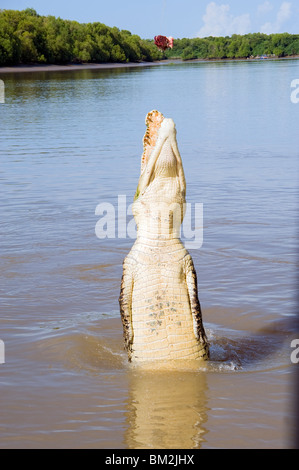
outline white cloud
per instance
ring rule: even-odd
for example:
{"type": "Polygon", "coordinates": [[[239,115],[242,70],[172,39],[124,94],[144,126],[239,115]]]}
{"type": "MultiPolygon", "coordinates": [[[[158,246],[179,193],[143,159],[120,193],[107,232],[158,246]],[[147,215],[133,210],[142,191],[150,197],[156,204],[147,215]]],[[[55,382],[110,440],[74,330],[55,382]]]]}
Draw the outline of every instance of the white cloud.
{"type": "Polygon", "coordinates": [[[277,11],[276,20],[273,22],[268,22],[263,25],[260,29],[261,32],[267,34],[283,32],[281,30],[283,26],[283,25],[291,16],[292,4],[289,2],[283,2],[280,7],[278,13],[277,11]]]}
{"type": "Polygon", "coordinates": [[[277,17],[277,21],[280,25],[281,24],[289,19],[291,15],[291,3],[289,2],[283,2],[278,12],[277,17]]]}
{"type": "Polygon", "coordinates": [[[258,5],[258,14],[261,15],[269,13],[273,9],[273,5],[267,0],[262,4],[258,5]]]}
{"type": "Polygon", "coordinates": [[[214,36],[229,36],[233,34],[247,34],[250,30],[251,23],[249,14],[244,14],[239,16],[235,16],[230,13],[230,6],[225,4],[221,5],[218,5],[214,2],[212,2],[207,5],[205,14],[203,17],[204,24],[198,32],[197,36],[201,37],[214,36]]]}

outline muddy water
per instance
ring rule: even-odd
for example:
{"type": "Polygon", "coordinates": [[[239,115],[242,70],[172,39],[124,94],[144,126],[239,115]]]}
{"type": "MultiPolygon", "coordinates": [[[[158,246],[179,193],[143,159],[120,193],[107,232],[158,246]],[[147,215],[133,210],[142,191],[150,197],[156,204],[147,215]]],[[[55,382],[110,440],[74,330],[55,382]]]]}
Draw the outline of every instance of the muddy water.
{"type": "Polygon", "coordinates": [[[296,312],[296,283],[298,151],[298,105],[291,102],[291,81],[299,77],[299,63],[295,60],[280,61],[195,63],[67,73],[0,74],[5,84],[5,104],[1,104],[0,165],[1,217],[0,260],[1,270],[1,320],[0,339],[5,343],[5,363],[0,365],[1,400],[0,443],[1,448],[88,448],[119,449],[274,448],[291,447],[294,430],[294,375],[297,365],[291,362],[291,340],[299,337],[294,320],[296,312]],[[132,224],[132,216],[124,212],[132,201],[139,175],[145,114],[155,108],[174,119],[187,182],[187,198],[194,213],[196,203],[203,205],[203,244],[198,246],[195,227],[182,233],[183,240],[189,244],[197,272],[204,321],[211,347],[211,361],[195,370],[185,365],[179,370],[142,370],[129,366],[123,348],[118,299],[123,259],[134,241],[132,236],[124,236],[119,220],[132,224]],[[115,215],[115,235],[99,239],[94,228],[101,217],[95,210],[103,202],[115,215]],[[125,197],[125,209],[119,205],[118,195],[125,197]]]}

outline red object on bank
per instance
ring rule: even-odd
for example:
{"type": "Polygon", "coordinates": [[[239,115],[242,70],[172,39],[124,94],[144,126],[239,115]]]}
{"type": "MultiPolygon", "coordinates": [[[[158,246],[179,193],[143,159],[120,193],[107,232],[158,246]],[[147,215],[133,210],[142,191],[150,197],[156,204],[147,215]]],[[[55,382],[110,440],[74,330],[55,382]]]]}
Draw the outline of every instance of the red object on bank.
{"type": "Polygon", "coordinates": [[[155,44],[159,49],[164,51],[165,50],[168,48],[172,48],[173,46],[173,38],[160,35],[156,36],[155,35],[154,40],[155,44]]]}

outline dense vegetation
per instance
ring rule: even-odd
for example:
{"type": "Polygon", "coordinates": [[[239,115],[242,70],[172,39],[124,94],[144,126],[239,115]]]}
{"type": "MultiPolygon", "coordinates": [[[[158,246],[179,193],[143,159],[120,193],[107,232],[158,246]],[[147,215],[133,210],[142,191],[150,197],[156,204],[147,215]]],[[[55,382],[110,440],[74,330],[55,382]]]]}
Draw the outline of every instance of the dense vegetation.
{"type": "Polygon", "coordinates": [[[0,66],[32,63],[57,64],[83,62],[134,62],[159,60],[163,58],[202,59],[246,58],[264,55],[280,57],[286,56],[299,55],[299,35],[293,35],[286,33],[269,35],[257,33],[227,37],[187,38],[175,40],[173,49],[169,49],[163,53],[155,46],[153,40],[142,39],[137,35],[132,35],[128,30],[120,30],[116,27],[109,27],[99,22],[81,24],[75,21],[65,20],[51,16],[41,16],[33,9],[29,8],[23,11],[11,10],[0,10],[0,66]]]}
{"type": "Polygon", "coordinates": [[[261,56],[263,55],[280,57],[296,55],[299,55],[299,35],[292,35],[287,33],[266,35],[261,33],[254,33],[243,35],[233,35],[230,37],[214,37],[187,39],[178,39],[174,41],[174,47],[166,52],[166,57],[171,58],[179,57],[184,60],[195,59],[209,59],[242,58],[261,56]]]}
{"type": "Polygon", "coordinates": [[[98,22],[83,24],[73,21],[65,20],[51,16],[40,16],[34,9],[27,9],[22,11],[8,10],[0,10],[0,65],[6,65],[36,63],[62,64],[72,62],[133,62],[158,60],[162,58],[162,54],[151,41],[142,39],[126,30],[121,31],[115,27],[110,27],[98,22]]]}

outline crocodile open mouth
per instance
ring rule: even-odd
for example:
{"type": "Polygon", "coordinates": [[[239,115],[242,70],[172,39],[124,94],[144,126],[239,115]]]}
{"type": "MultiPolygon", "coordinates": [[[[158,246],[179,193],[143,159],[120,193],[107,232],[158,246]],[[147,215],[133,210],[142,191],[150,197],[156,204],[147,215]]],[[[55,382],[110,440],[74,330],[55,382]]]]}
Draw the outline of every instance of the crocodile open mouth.
{"type": "Polygon", "coordinates": [[[164,119],[163,114],[156,110],[151,110],[146,116],[145,123],[147,127],[145,134],[143,138],[143,153],[141,159],[141,175],[144,169],[145,168],[152,150],[154,149],[157,141],[158,132],[164,119]]]}

